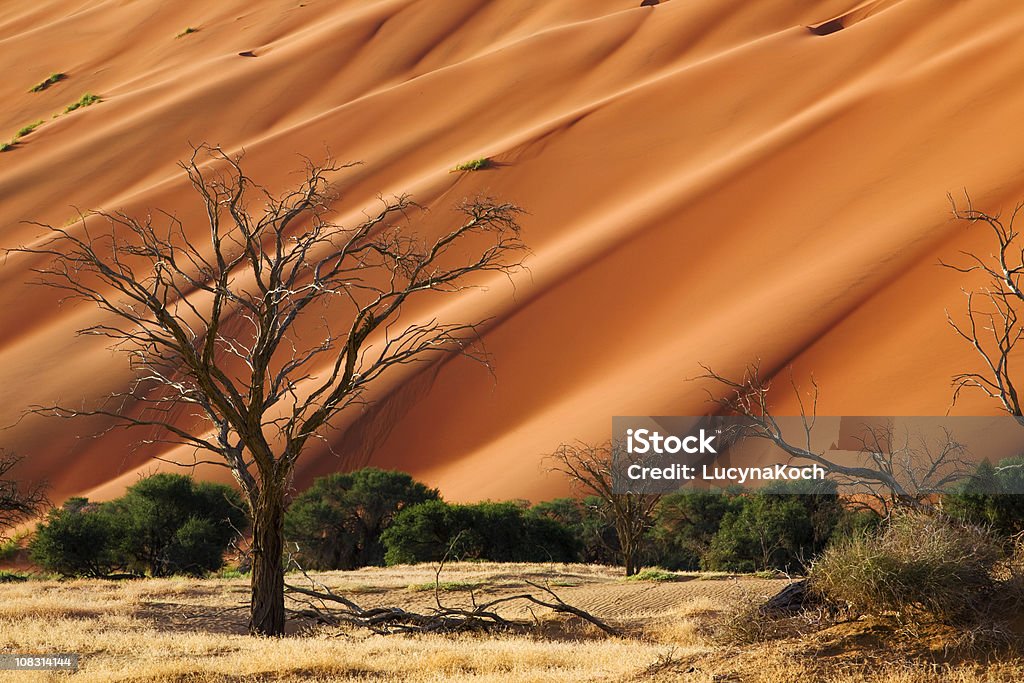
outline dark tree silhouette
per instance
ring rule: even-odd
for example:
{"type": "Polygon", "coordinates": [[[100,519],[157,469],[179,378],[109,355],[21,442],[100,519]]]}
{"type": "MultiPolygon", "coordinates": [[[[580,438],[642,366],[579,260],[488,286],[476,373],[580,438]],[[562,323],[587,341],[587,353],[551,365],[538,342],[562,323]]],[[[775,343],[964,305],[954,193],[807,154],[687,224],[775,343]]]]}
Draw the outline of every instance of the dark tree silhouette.
{"type": "Polygon", "coordinates": [[[203,144],[181,165],[206,208],[203,230],[189,230],[171,213],[136,218],[119,211],[85,214],[76,226],[60,227],[34,223],[47,231],[45,240],[12,251],[48,258],[41,281],[98,307],[106,316],[80,333],[108,338],[129,357],[138,379],[130,388],[99,407],[40,406],[34,412],[68,417],[100,416],[119,426],[139,427],[162,435],[145,441],[194,446],[198,461],[227,466],[245,495],[253,522],[250,632],[277,636],[284,631],[283,526],[287,492],[297,460],[340,412],[366,401],[365,390],[391,369],[459,352],[487,363],[487,357],[475,344],[477,322],[465,324],[418,320],[399,315],[411,300],[481,286],[483,273],[511,274],[523,252],[516,205],[477,198],[459,207],[465,219],[433,240],[420,239],[408,229],[408,213],[416,206],[407,195],[383,200],[379,212],[348,228],[330,221],[330,177],[349,165],[307,162],[302,183],[277,197],[243,172],[240,158],[203,144]],[[181,407],[188,409],[196,427],[182,426],[181,407]],[[200,461],[201,452],[216,456],[200,461]]]}
{"type": "Polygon", "coordinates": [[[641,554],[646,532],[653,524],[654,512],[661,494],[646,492],[619,492],[614,485],[617,471],[621,475],[625,472],[634,457],[628,454],[613,441],[600,445],[580,443],[563,444],[548,457],[552,464],[549,470],[566,475],[572,483],[600,500],[602,510],[614,524],[622,561],[627,576],[633,576],[640,570],[641,554]]]}
{"type": "Polygon", "coordinates": [[[39,482],[25,486],[10,477],[11,470],[24,458],[7,452],[0,450],[0,539],[4,538],[2,533],[7,529],[30,518],[39,512],[47,502],[45,491],[46,487],[44,483],[39,482]]]}
{"type": "Polygon", "coordinates": [[[999,402],[1002,408],[1024,426],[1024,413],[1010,363],[1016,359],[1015,351],[1024,333],[1024,326],[1019,316],[1019,309],[1024,303],[1024,247],[1014,223],[1024,206],[1019,203],[1007,219],[975,209],[969,196],[965,196],[966,208],[959,208],[953,197],[949,195],[954,217],[962,221],[987,227],[994,238],[994,252],[986,258],[971,252],[961,252],[967,262],[961,265],[941,262],[948,268],[964,274],[981,275],[983,283],[972,289],[965,289],[967,320],[958,322],[947,311],[947,320],[952,329],[973,348],[983,365],[982,371],[959,373],[953,377],[954,391],[953,404],[964,389],[977,389],[999,402]]]}

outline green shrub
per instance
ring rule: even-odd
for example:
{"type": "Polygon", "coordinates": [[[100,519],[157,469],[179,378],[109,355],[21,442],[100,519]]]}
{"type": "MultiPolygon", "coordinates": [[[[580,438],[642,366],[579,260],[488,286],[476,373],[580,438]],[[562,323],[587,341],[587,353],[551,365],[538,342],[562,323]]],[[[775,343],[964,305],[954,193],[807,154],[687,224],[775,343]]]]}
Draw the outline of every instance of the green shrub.
{"type": "Polygon", "coordinates": [[[493,163],[491,159],[487,158],[479,158],[466,162],[462,163],[456,166],[452,171],[470,171],[468,172],[483,170],[493,167],[493,163]]]}
{"type": "Polygon", "coordinates": [[[89,93],[84,93],[79,100],[67,106],[64,111],[65,114],[77,110],[77,109],[87,107],[102,101],[102,100],[99,96],[89,93]]]}
{"type": "Polygon", "coordinates": [[[237,567],[231,568],[224,567],[215,573],[215,578],[227,580],[238,579],[248,576],[248,573],[237,567]]]}
{"type": "Polygon", "coordinates": [[[20,548],[21,537],[16,537],[0,541],[0,561],[7,561],[14,558],[20,548]]]}
{"type": "Polygon", "coordinates": [[[194,27],[189,26],[175,36],[175,38],[180,38],[187,35],[195,33],[199,31],[199,29],[194,27]]]}
{"type": "Polygon", "coordinates": [[[943,497],[943,509],[952,516],[967,522],[988,526],[1000,534],[1009,537],[1024,531],[1024,458],[1003,459],[995,466],[986,460],[981,462],[972,476],[956,491],[943,497]]]}
{"type": "Polygon", "coordinates": [[[466,591],[475,590],[481,587],[483,583],[479,581],[441,581],[439,582],[429,582],[409,585],[408,590],[415,592],[423,592],[439,590],[442,591],[466,591]]]}
{"type": "Polygon", "coordinates": [[[125,569],[126,563],[117,550],[123,539],[123,532],[106,505],[89,504],[85,498],[72,498],[62,508],[51,511],[46,520],[38,526],[36,534],[30,545],[30,555],[33,561],[48,570],[66,577],[81,576],[101,578],[125,569]]]}
{"type": "Polygon", "coordinates": [[[439,500],[425,502],[400,512],[395,518],[392,524],[380,537],[385,549],[385,562],[389,565],[441,560],[450,552],[455,558],[468,559],[479,557],[483,551],[483,542],[474,526],[474,520],[467,506],[451,505],[439,500]]]}
{"type": "Polygon", "coordinates": [[[14,148],[14,144],[12,143],[4,142],[6,143],[0,143],[0,152],[5,152],[10,150],[14,148]]]}
{"type": "Polygon", "coordinates": [[[139,480],[120,498],[104,504],[90,503],[86,498],[71,498],[60,509],[52,511],[45,522],[39,525],[30,549],[32,560],[49,570],[67,576],[102,577],[124,571],[155,576],[178,574],[200,575],[221,568],[225,550],[238,531],[247,527],[240,495],[228,486],[193,481],[191,477],[174,474],[159,474],[139,480]]]}
{"type": "Polygon", "coordinates": [[[627,581],[637,581],[668,582],[679,581],[685,578],[678,574],[659,567],[648,567],[631,576],[626,578],[627,581]]]}
{"type": "Polygon", "coordinates": [[[66,74],[62,73],[52,73],[47,78],[30,89],[30,92],[41,92],[47,89],[52,85],[67,78],[66,74]]]}
{"type": "Polygon", "coordinates": [[[708,552],[726,514],[737,511],[743,504],[734,492],[706,491],[681,491],[664,496],[659,503],[650,535],[657,564],[672,570],[696,570],[701,568],[702,559],[708,552]]]}
{"type": "Polygon", "coordinates": [[[574,537],[578,549],[578,560],[585,563],[613,565],[619,562],[621,558],[620,548],[613,520],[606,513],[600,499],[594,495],[581,500],[574,498],[562,498],[538,503],[530,509],[534,515],[551,519],[566,527],[574,537]]]}
{"type": "Polygon", "coordinates": [[[285,516],[285,535],[290,544],[298,545],[297,558],[303,567],[317,569],[347,569],[384,564],[384,548],[379,537],[398,513],[407,508],[439,497],[438,491],[413,480],[409,474],[372,468],[364,468],[351,473],[338,473],[319,478],[305,491],[296,497],[285,516]]]}
{"type": "Polygon", "coordinates": [[[161,473],[142,479],[128,489],[123,497],[109,504],[117,523],[124,530],[120,551],[135,571],[144,571],[154,576],[166,576],[179,573],[197,575],[219,569],[223,563],[223,554],[238,532],[248,526],[241,496],[231,487],[205,482],[197,483],[191,477],[168,473],[161,473]]]}
{"type": "Polygon", "coordinates": [[[1004,555],[1001,542],[988,531],[932,512],[918,511],[898,511],[876,532],[841,540],[826,550],[811,567],[810,578],[812,589],[828,600],[848,607],[858,613],[877,615],[895,613],[902,616],[929,617],[945,623],[966,623],[976,620],[989,606],[997,584],[995,573],[1004,555]]]}
{"type": "Polygon", "coordinates": [[[24,137],[28,135],[41,125],[43,124],[42,119],[31,124],[26,125],[17,131],[14,138],[15,141],[22,137],[24,137]]]}
{"type": "Polygon", "coordinates": [[[447,556],[452,559],[506,562],[573,561],[578,558],[578,546],[570,530],[555,520],[538,515],[512,503],[484,503],[473,505],[450,505],[440,501],[429,501],[400,512],[381,538],[386,549],[385,560],[388,565],[421,562],[436,562],[447,556]]]}
{"type": "Polygon", "coordinates": [[[844,512],[833,482],[778,482],[750,494],[737,497],[732,508],[722,516],[720,526],[700,562],[703,569],[713,571],[753,572],[773,569],[788,572],[800,572],[811,559],[825,548],[844,512]]]}
{"type": "Polygon", "coordinates": [[[0,584],[5,583],[27,582],[31,577],[29,574],[23,572],[19,572],[4,570],[0,570],[0,584]]]}

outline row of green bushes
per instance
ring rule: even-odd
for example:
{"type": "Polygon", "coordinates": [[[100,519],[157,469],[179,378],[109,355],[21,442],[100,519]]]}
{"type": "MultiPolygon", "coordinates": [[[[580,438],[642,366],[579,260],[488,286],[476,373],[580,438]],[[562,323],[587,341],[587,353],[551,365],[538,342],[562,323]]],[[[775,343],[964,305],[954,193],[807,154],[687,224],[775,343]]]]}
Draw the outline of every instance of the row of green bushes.
{"type": "MultiPolygon", "coordinates": [[[[616,564],[619,560],[614,521],[598,499],[563,498],[531,506],[525,502],[450,504],[403,473],[367,469],[348,474],[334,474],[320,479],[294,501],[285,521],[285,532],[302,566],[318,569],[351,569],[359,566],[437,561],[443,558],[501,561],[548,561],[616,564]]],[[[836,530],[865,526],[873,516],[845,511],[833,488],[821,491],[793,485],[778,486],[752,495],[741,491],[676,493],[662,498],[646,541],[644,564],[680,569],[755,571],[765,569],[799,570],[803,562],[822,550],[836,530]]]]}
{"type": "MultiPolygon", "coordinates": [[[[294,499],[284,521],[289,554],[300,566],[310,569],[353,569],[358,567],[451,559],[531,562],[548,561],[617,564],[620,560],[613,518],[600,500],[565,498],[530,505],[526,501],[459,505],[442,502],[439,493],[401,472],[367,469],[324,476],[294,499]]],[[[226,547],[248,524],[240,496],[230,487],[196,482],[182,475],[160,474],[139,481],[121,498],[102,505],[75,498],[51,513],[31,543],[32,558],[44,568],[64,575],[107,576],[118,573],[164,575],[179,573],[198,575],[221,568],[226,547]]],[[[801,572],[837,538],[859,538],[879,521],[875,513],[849,510],[830,483],[780,483],[752,493],[734,489],[718,492],[679,492],[662,497],[649,524],[641,563],[669,569],[750,572],[768,569],[801,572]]],[[[1006,460],[997,467],[982,463],[976,476],[957,493],[946,496],[942,504],[949,516],[989,528],[1005,536],[1024,530],[1024,497],[1004,494],[1015,490],[1024,471],[1006,460]]]]}
{"type": "MultiPolygon", "coordinates": [[[[313,569],[351,569],[359,566],[434,561],[445,557],[502,561],[574,561],[617,565],[620,559],[613,518],[598,498],[563,498],[531,505],[526,502],[450,505],[441,501],[439,493],[414,481],[409,475],[366,468],[353,473],[327,475],[295,499],[286,519],[286,535],[296,546],[300,559],[313,569]]],[[[772,569],[799,573],[836,538],[862,537],[880,521],[875,512],[847,507],[831,482],[782,482],[751,493],[742,490],[677,492],[661,498],[646,535],[642,563],[670,569],[749,572],[772,569]]],[[[1024,530],[1024,496],[1011,494],[1024,492],[1024,460],[1010,459],[993,466],[985,461],[958,491],[943,497],[942,506],[949,517],[992,529],[997,535],[1008,536],[1024,530]]]]}

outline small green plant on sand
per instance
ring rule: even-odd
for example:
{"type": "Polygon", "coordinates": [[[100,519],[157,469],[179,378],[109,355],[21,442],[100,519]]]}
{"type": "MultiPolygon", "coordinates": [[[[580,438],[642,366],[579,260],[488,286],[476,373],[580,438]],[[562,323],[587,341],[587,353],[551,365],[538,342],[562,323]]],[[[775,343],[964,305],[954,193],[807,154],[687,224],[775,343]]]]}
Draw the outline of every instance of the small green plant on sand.
{"type": "Polygon", "coordinates": [[[683,577],[676,573],[656,567],[652,567],[641,570],[636,574],[625,579],[629,581],[642,581],[665,582],[677,581],[682,580],[683,577]]]}
{"type": "Polygon", "coordinates": [[[91,106],[91,105],[102,101],[100,97],[91,93],[85,93],[79,100],[67,106],[63,113],[69,113],[80,108],[91,106]]]}
{"type": "Polygon", "coordinates": [[[175,38],[180,38],[187,35],[198,32],[200,29],[193,27],[189,26],[175,36],[175,38]]]}
{"type": "Polygon", "coordinates": [[[26,125],[17,131],[14,137],[14,141],[16,141],[20,138],[24,137],[28,135],[41,125],[43,124],[42,119],[31,124],[26,125]]]}
{"type": "Polygon", "coordinates": [[[493,167],[493,162],[487,157],[475,159],[458,165],[452,171],[475,171],[484,170],[493,167]]]}
{"type": "Polygon", "coordinates": [[[41,92],[47,89],[52,85],[67,78],[66,74],[62,73],[52,73],[47,78],[30,89],[30,92],[41,92]]]}
{"type": "Polygon", "coordinates": [[[419,592],[434,591],[435,588],[441,591],[464,591],[477,589],[482,586],[482,582],[476,581],[442,581],[437,583],[433,582],[429,582],[420,584],[413,584],[408,587],[410,591],[419,592]]]}

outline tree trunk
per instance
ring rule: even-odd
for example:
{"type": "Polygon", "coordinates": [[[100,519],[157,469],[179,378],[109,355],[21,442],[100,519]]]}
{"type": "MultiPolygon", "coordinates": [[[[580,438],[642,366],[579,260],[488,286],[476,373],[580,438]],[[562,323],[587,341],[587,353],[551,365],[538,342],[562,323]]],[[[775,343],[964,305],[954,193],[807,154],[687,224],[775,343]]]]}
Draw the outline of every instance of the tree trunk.
{"type": "Polygon", "coordinates": [[[250,633],[254,635],[271,636],[283,636],[285,623],[284,589],[283,538],[284,491],[265,480],[253,511],[253,536],[252,549],[250,633]]]}
{"type": "Polygon", "coordinates": [[[621,551],[626,574],[627,578],[637,573],[638,569],[636,565],[637,553],[634,540],[631,531],[626,527],[621,527],[619,534],[621,551]]]}

